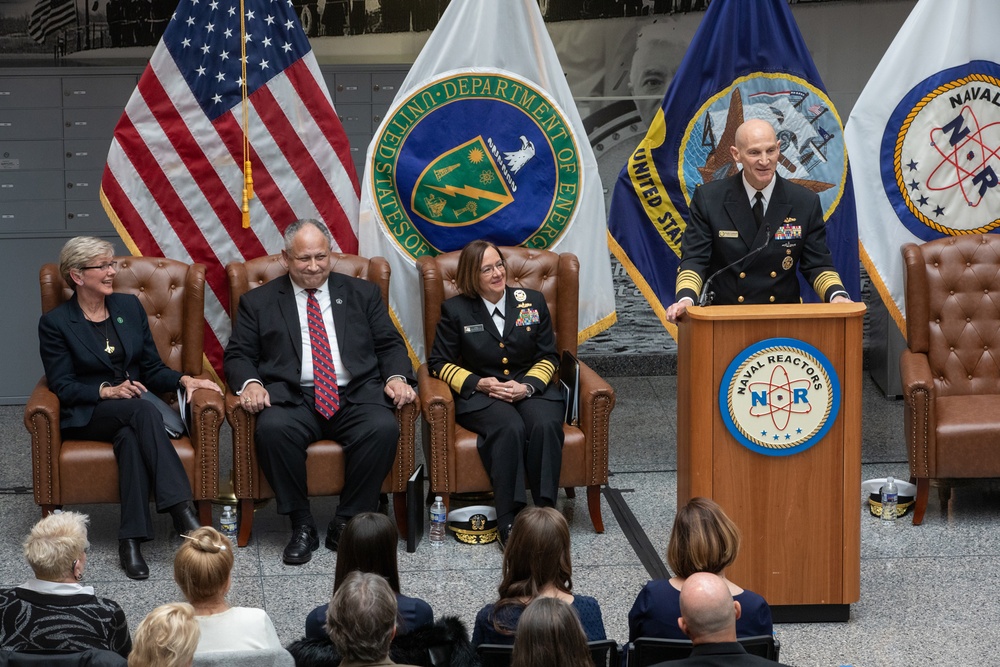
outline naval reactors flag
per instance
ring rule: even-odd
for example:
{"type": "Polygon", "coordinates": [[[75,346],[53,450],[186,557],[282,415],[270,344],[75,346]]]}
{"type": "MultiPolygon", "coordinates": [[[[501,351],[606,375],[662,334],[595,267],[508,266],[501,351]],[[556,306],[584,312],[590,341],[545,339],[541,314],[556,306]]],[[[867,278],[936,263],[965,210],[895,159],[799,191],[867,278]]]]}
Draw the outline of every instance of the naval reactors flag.
{"type": "Polygon", "coordinates": [[[945,236],[978,233],[995,233],[1000,225],[1000,94],[1000,51],[996,44],[996,26],[1000,25],[1000,4],[994,0],[921,0],[913,9],[865,87],[847,122],[846,137],[855,179],[862,260],[875,286],[901,330],[906,330],[901,245],[908,242],[922,243],[945,236]]]}
{"type": "Polygon", "coordinates": [[[580,261],[579,337],[581,341],[609,327],[616,320],[602,188],[593,152],[535,0],[461,1],[451,3],[410,70],[368,150],[362,188],[359,240],[361,254],[386,256],[391,265],[390,308],[406,339],[414,362],[425,358],[420,286],[416,262],[421,257],[456,250],[479,237],[501,245],[522,246],[576,254],[580,261]]]}

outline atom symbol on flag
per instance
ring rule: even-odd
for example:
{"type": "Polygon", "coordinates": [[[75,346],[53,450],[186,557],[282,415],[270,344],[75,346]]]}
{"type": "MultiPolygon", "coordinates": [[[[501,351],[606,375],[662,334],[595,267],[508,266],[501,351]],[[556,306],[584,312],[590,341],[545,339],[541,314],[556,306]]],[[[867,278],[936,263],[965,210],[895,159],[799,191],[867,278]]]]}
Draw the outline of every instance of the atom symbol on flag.
{"type": "Polygon", "coordinates": [[[790,379],[788,374],[783,365],[776,365],[772,370],[769,382],[752,382],[749,388],[751,392],[764,391],[767,397],[766,405],[751,407],[750,414],[754,417],[769,416],[776,429],[783,432],[787,427],[792,414],[809,414],[812,410],[811,404],[807,402],[796,402],[795,395],[795,390],[809,387],[811,383],[808,378],[790,379]]]}
{"type": "Polygon", "coordinates": [[[1000,122],[989,123],[981,127],[974,111],[966,105],[958,117],[947,125],[933,128],[929,137],[931,145],[941,158],[927,179],[926,186],[930,191],[943,191],[958,188],[968,205],[975,207],[980,204],[986,191],[988,179],[984,180],[981,175],[986,168],[992,172],[1000,168],[1000,122]],[[957,125],[960,117],[962,125],[957,125]],[[957,142],[951,147],[951,141],[957,142]]]}

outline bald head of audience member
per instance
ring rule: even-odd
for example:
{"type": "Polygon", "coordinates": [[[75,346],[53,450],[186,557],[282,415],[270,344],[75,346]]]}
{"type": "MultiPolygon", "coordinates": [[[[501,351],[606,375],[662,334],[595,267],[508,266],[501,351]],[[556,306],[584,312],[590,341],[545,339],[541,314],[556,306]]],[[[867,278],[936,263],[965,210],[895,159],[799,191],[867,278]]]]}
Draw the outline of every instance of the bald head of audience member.
{"type": "Polygon", "coordinates": [[[722,578],[714,574],[701,572],[694,574],[687,578],[683,585],[680,596],[680,604],[681,616],[678,620],[678,625],[694,645],[737,641],[736,628],[735,624],[741,613],[740,603],[734,600],[727,584],[722,578]]]}

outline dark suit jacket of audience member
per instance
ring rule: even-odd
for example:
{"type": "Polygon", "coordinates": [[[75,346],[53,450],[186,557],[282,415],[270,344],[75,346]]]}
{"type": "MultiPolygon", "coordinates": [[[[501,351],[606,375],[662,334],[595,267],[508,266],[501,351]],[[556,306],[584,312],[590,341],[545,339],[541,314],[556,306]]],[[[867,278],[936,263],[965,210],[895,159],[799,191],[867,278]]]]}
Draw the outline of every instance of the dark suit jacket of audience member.
{"type": "Polygon", "coordinates": [[[725,667],[729,666],[744,667],[789,667],[782,663],[774,662],[762,657],[750,654],[737,642],[720,642],[722,643],[703,644],[693,647],[690,657],[680,660],[659,663],[652,667],[725,667]]]}
{"type": "MultiPolygon", "coordinates": [[[[86,319],[74,294],[71,299],[42,316],[38,325],[41,356],[49,387],[60,400],[60,428],[81,427],[89,423],[96,405],[100,400],[100,385],[105,382],[116,384],[125,379],[117,376],[105,349],[106,343],[96,327],[86,319]]],[[[113,293],[104,297],[111,323],[125,352],[125,369],[132,380],[139,381],[151,391],[158,393],[168,392],[176,388],[182,374],[163,364],[151,335],[147,315],[138,298],[130,294],[113,293]]]]}
{"type": "MultiPolygon", "coordinates": [[[[641,637],[672,639],[689,639],[678,627],[677,620],[681,616],[679,602],[680,592],[665,579],[657,579],[647,583],[639,593],[629,613],[629,642],[641,637]]],[[[737,637],[748,637],[773,634],[773,627],[771,611],[766,601],[758,594],[747,590],[733,598],[741,604],[741,616],[736,622],[737,637]]]]}
{"type": "MultiPolygon", "coordinates": [[[[236,324],[225,353],[224,368],[227,381],[234,391],[240,391],[247,379],[259,379],[269,393],[271,404],[300,404],[303,400],[300,388],[302,356],[302,340],[293,284],[286,274],[244,294],[240,300],[236,324]]],[[[384,381],[393,375],[402,375],[411,383],[415,382],[405,344],[392,322],[377,286],[365,280],[331,272],[328,281],[333,319],[342,361],[353,377],[345,387],[341,386],[341,399],[356,404],[374,404],[392,407],[392,401],[384,394],[384,381]]]]}

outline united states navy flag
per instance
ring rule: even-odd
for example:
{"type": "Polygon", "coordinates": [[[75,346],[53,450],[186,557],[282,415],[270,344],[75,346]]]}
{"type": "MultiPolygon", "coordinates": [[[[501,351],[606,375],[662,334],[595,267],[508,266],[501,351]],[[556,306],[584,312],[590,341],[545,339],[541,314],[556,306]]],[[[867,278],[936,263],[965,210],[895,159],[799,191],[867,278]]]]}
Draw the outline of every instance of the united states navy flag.
{"type": "MultiPolygon", "coordinates": [[[[714,0],[709,7],[647,133],[622,170],[615,185],[609,218],[611,247],[669,332],[676,337],[676,328],[665,319],[665,308],[673,303],[681,241],[695,188],[700,184],[735,174],[739,167],[730,154],[736,129],[745,119],[762,118],[775,126],[782,153],[777,173],[818,193],[827,223],[827,240],[837,269],[852,299],[860,297],[857,219],[841,120],[829,98],[785,0],[714,0]]],[[[819,300],[800,275],[804,299],[819,300]]]]}

